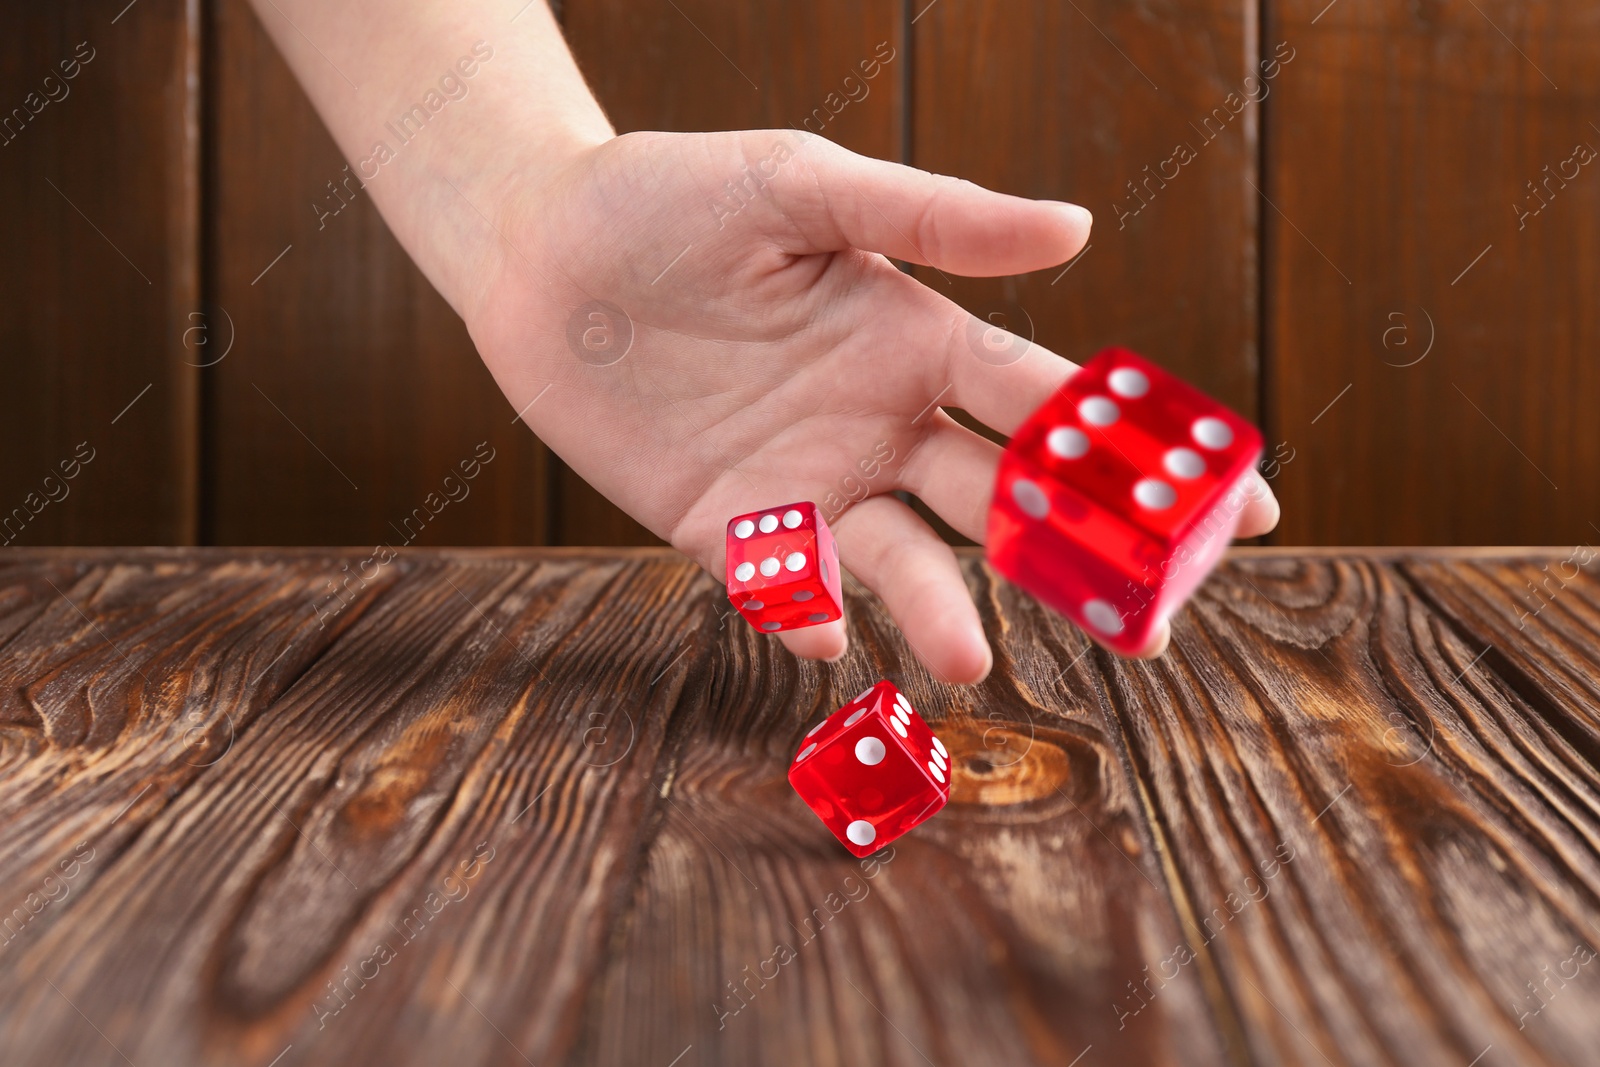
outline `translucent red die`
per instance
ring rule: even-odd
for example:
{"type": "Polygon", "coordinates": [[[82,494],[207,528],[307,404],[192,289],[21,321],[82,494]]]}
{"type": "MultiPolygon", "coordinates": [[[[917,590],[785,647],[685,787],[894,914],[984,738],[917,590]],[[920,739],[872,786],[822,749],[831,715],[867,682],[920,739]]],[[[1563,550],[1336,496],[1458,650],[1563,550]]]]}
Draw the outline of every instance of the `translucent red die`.
{"type": "Polygon", "coordinates": [[[1261,456],[1261,436],[1253,426],[1195,388],[1125,348],[1103,350],[1075,374],[1019,428],[1003,455],[989,514],[987,541],[988,560],[999,572],[1118,651],[1133,655],[1148,647],[1157,629],[1192,593],[1230,544],[1250,487],[1242,481],[1261,456]]]}
{"type": "Polygon", "coordinates": [[[894,684],[882,680],[818,724],[806,735],[788,773],[789,781],[798,794],[848,850],[858,856],[870,855],[937,813],[949,799],[950,754],[894,684]]]}
{"type": "Polygon", "coordinates": [[[802,628],[839,619],[843,614],[842,582],[835,540],[814,503],[799,502],[734,517],[727,525],[727,590],[730,601],[753,626],[765,632],[802,628]]]}

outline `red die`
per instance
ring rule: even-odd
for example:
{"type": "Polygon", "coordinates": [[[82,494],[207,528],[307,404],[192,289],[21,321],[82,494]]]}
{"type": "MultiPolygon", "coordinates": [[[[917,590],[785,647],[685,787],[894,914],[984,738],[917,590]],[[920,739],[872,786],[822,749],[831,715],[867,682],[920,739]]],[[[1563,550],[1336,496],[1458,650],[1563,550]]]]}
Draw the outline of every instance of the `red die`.
{"type": "Polygon", "coordinates": [[[1239,482],[1259,459],[1262,438],[1254,427],[1204,394],[1128,350],[1112,348],[1102,352],[1070,378],[1015,434],[1002,459],[988,519],[988,559],[997,570],[1122,653],[1136,654],[1148,646],[1157,627],[1183,603],[1218,560],[1230,542],[1246,498],[1239,482]]]}
{"type": "Polygon", "coordinates": [[[949,797],[949,753],[894,685],[882,680],[814,727],[807,735],[787,774],[794,789],[846,848],[858,856],[865,856],[887,845],[940,810],[949,797]]]}
{"type": "Polygon", "coordinates": [[[727,588],[730,601],[750,623],[765,632],[806,627],[839,619],[843,613],[842,583],[835,540],[814,504],[802,502],[734,517],[727,526],[727,588]]]}

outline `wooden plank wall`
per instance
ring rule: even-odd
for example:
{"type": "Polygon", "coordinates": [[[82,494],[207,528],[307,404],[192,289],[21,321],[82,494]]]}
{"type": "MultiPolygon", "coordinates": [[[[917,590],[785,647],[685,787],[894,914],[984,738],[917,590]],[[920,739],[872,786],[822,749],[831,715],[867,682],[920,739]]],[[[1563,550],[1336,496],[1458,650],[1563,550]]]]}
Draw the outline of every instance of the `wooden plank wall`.
{"type": "Polygon", "coordinates": [[[234,350],[206,378],[206,540],[224,544],[263,543],[424,544],[543,543],[546,539],[548,454],[521,425],[476,354],[464,326],[393,239],[245,0],[216,0],[211,6],[210,226],[207,247],[214,301],[231,315],[237,334],[234,350]],[[460,478],[459,463],[492,457],[469,483],[460,478]]]}
{"type": "Polygon", "coordinates": [[[953,279],[920,267],[917,276],[984,318],[1080,363],[1107,345],[1122,344],[1144,351],[1253,419],[1257,413],[1255,196],[1258,108],[1244,107],[1206,143],[1190,124],[1204,117],[1251,74],[1257,50],[1255,0],[1197,0],[1178,5],[1131,5],[1117,1],[997,3],[942,0],[917,18],[914,41],[915,86],[912,164],[1014,194],[1082,203],[1096,215],[1089,248],[1069,267],[1002,279],[953,279]],[[1164,167],[1179,144],[1191,144],[1196,158],[1187,164],[1164,167]]]}
{"type": "Polygon", "coordinates": [[[0,544],[193,542],[197,519],[197,372],[185,362],[184,336],[200,306],[198,265],[199,185],[198,100],[193,91],[199,61],[198,0],[149,0],[119,15],[120,5],[64,0],[60,3],[9,5],[0,20],[0,355],[0,544]]]}
{"type": "MultiPolygon", "coordinates": [[[[1430,1],[1382,9],[1345,0],[1169,0],[1132,6],[1107,0],[880,0],[739,4],[729,0],[565,0],[560,13],[579,61],[620,130],[787,127],[855,92],[843,82],[885,41],[896,57],[822,131],[851,148],[1028,195],[1076,199],[1097,214],[1092,246],[1069,270],[982,281],[918,275],[968,308],[1077,360],[1112,342],[1134,345],[1263,423],[1286,515],[1279,543],[1591,543],[1600,537],[1600,383],[1599,232],[1600,168],[1578,160],[1600,146],[1600,9],[1545,0],[1430,1]]],[[[518,425],[456,322],[360,195],[330,218],[314,210],[345,165],[244,0],[143,0],[133,7],[69,2],[8,10],[0,28],[0,270],[0,543],[371,543],[402,538],[397,528],[483,440],[495,451],[467,500],[441,510],[418,543],[643,543],[654,539],[581,482],[518,425]],[[83,43],[94,53],[69,82],[58,68],[83,43]]]]}
{"type": "Polygon", "coordinates": [[[1458,4],[1430,2],[1399,5],[1340,2],[1317,17],[1322,4],[1274,2],[1270,33],[1300,51],[1268,105],[1266,189],[1278,209],[1266,215],[1268,432],[1298,452],[1282,476],[1285,543],[1596,543],[1600,538],[1600,359],[1600,230],[1600,7],[1549,0],[1481,0],[1458,4]],[[1580,144],[1596,155],[1587,165],[1574,160],[1580,144]]]}

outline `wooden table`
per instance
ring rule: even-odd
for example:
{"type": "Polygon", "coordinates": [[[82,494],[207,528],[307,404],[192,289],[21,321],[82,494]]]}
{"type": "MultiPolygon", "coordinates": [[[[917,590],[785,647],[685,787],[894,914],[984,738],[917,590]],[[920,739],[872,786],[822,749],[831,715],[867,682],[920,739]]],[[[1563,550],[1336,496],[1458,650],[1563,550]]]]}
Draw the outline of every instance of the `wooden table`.
{"type": "Polygon", "coordinates": [[[20,550],[0,557],[0,1062],[9,1065],[374,1064],[972,1064],[1583,1063],[1600,1056],[1600,722],[1600,584],[1571,551],[1237,552],[1176,623],[1172,650],[1156,664],[1119,663],[967,556],[967,573],[997,649],[995,674],[977,689],[935,684],[862,590],[851,592],[852,653],[839,665],[802,664],[726,612],[718,586],[672,552],[576,550],[414,551],[385,564],[346,550],[20,550]],[[809,725],[880,676],[902,685],[954,754],[949,808],[869,862],[849,857],[787,787],[784,769],[809,725]]]}

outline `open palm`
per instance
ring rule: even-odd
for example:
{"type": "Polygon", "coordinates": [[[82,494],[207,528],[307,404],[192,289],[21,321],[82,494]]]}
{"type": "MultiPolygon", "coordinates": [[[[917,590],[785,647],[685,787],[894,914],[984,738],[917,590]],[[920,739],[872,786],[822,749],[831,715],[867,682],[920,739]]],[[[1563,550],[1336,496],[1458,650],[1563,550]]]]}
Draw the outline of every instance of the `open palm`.
{"type": "MultiPolygon", "coordinates": [[[[843,565],[878,595],[930,670],[950,682],[979,681],[993,660],[952,550],[892,491],[910,490],[963,535],[981,541],[1000,448],[952,420],[938,405],[965,409],[984,423],[1009,434],[1077,368],[1043,348],[1017,342],[1013,361],[974,344],[971,315],[891,265],[888,256],[961,275],[990,277],[1042,269],[1071,259],[1087,240],[1091,216],[1073,205],[1008,197],[961,181],[855,155],[821,138],[787,130],[708,134],[629,134],[586,151],[549,181],[513,195],[465,316],[475,342],[502,389],[541,439],[599,491],[722,580],[728,517],[799,500],[817,501],[835,531],[843,565]]],[[[798,655],[832,659],[846,651],[843,621],[778,635],[798,655]]],[[[1251,496],[1238,533],[1247,537],[1272,528],[1278,509],[1262,483],[1251,496]]]]}

